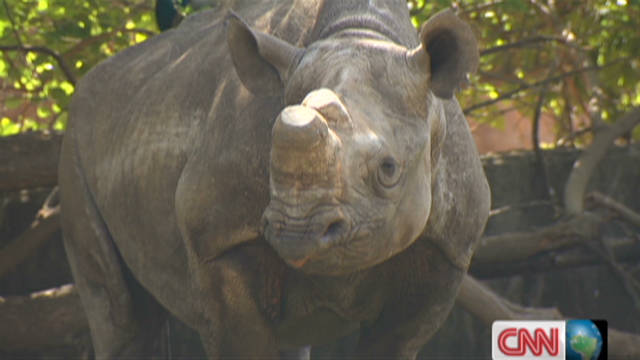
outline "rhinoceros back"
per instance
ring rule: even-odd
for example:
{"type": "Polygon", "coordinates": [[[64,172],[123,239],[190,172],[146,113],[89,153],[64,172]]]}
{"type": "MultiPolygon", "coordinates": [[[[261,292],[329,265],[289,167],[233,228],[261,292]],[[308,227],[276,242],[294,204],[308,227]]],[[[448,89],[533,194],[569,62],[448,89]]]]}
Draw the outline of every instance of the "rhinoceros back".
{"type": "MultiPolygon", "coordinates": [[[[82,79],[72,100],[68,130],[80,163],[79,167],[101,215],[124,260],[141,283],[155,294],[159,301],[169,308],[176,308],[176,293],[190,294],[186,251],[176,207],[186,208],[184,216],[195,229],[201,223],[218,224],[207,220],[215,216],[221,201],[220,195],[241,197],[223,205],[228,207],[237,202],[237,213],[246,213],[247,202],[252,199],[261,205],[255,198],[262,191],[266,203],[268,180],[266,173],[271,124],[281,102],[280,97],[265,93],[265,99],[257,99],[243,87],[234,71],[228,52],[223,20],[231,7],[257,28],[267,32],[277,32],[280,38],[301,45],[314,23],[310,18],[315,10],[307,5],[293,5],[293,1],[228,1],[218,7],[190,16],[177,28],[163,33],[118,54],[97,66],[82,79]],[[181,179],[186,183],[177,195],[181,179]],[[190,182],[193,177],[199,179],[197,185],[190,182]]],[[[244,222],[258,222],[260,209],[255,209],[244,222]]],[[[227,227],[247,225],[223,219],[227,227]]]]}

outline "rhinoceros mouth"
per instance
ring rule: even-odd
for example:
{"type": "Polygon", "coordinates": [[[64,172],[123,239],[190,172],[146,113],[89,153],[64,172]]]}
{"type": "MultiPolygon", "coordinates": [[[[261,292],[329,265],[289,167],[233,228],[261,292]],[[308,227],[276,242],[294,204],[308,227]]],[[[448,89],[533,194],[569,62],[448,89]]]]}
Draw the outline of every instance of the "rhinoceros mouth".
{"type": "Polygon", "coordinates": [[[293,267],[299,269],[305,269],[317,259],[324,258],[336,248],[351,240],[352,234],[352,227],[348,218],[340,208],[327,210],[302,218],[293,217],[280,210],[269,208],[265,211],[264,220],[264,234],[267,241],[273,247],[283,260],[293,267]]]}
{"type": "Polygon", "coordinates": [[[342,241],[337,242],[328,248],[313,254],[299,263],[295,264],[291,261],[286,261],[289,265],[306,273],[319,275],[334,276],[340,276],[356,272],[375,265],[382,260],[370,257],[371,253],[366,250],[371,248],[371,234],[367,231],[362,232],[354,231],[342,241]]]}
{"type": "Polygon", "coordinates": [[[376,233],[382,231],[380,221],[358,222],[347,216],[341,211],[331,210],[324,213],[306,218],[295,218],[286,216],[281,210],[267,209],[265,213],[265,239],[289,266],[304,273],[331,276],[340,276],[355,272],[375,265],[387,259],[389,251],[375,251],[376,233]]]}

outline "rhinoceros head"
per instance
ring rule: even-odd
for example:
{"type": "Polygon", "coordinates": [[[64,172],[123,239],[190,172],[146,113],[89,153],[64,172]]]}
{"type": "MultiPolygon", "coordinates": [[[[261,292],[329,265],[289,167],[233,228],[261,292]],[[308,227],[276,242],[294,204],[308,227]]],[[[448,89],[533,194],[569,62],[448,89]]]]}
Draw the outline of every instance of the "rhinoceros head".
{"type": "Polygon", "coordinates": [[[234,14],[228,20],[227,38],[237,73],[246,87],[255,94],[284,95],[285,105],[273,124],[270,160],[270,202],[264,213],[264,233],[267,240],[287,263],[308,273],[334,275],[350,273],[382,262],[412,244],[423,231],[430,214],[431,204],[432,175],[437,165],[446,130],[443,108],[438,98],[449,98],[477,63],[477,47],[470,28],[447,10],[435,16],[421,31],[419,47],[407,48],[376,37],[337,36],[317,41],[302,50],[277,38],[250,28],[234,14]]]}

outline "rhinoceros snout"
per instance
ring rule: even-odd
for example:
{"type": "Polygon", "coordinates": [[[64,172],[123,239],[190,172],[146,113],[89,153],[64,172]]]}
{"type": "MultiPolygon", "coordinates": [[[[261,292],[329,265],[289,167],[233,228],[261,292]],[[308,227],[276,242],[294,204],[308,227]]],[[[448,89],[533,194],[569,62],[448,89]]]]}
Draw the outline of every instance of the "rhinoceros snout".
{"type": "Polygon", "coordinates": [[[338,210],[331,210],[305,218],[300,219],[289,217],[278,211],[267,209],[264,216],[265,234],[266,239],[277,252],[281,258],[294,268],[302,268],[309,262],[313,262],[314,258],[322,257],[325,251],[345,240],[349,232],[349,223],[345,216],[338,210]]]}
{"type": "Polygon", "coordinates": [[[338,157],[341,147],[340,133],[348,133],[348,129],[351,125],[351,119],[344,105],[336,93],[328,89],[320,89],[310,92],[299,105],[291,105],[283,109],[275,121],[272,130],[272,146],[270,156],[270,188],[271,202],[264,214],[264,233],[267,240],[285,261],[293,267],[312,272],[323,272],[327,258],[332,257],[329,249],[349,237],[350,223],[340,207],[321,205],[334,202],[341,185],[341,163],[338,157]]]}

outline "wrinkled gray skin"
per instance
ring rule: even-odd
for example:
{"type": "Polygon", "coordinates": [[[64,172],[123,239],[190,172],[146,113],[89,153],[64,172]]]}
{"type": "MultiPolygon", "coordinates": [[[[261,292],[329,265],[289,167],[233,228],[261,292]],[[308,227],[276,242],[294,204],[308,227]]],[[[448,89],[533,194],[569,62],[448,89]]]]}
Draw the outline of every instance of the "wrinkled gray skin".
{"type": "Polygon", "coordinates": [[[438,13],[418,36],[410,23],[405,1],[330,1],[325,4],[299,0],[277,1],[231,1],[188,18],[177,29],[163,33],[104,62],[82,78],[72,102],[70,121],[63,145],[59,176],[66,250],[90,325],[97,358],[148,355],[167,310],[198,331],[209,357],[308,357],[308,346],[328,342],[360,329],[357,357],[412,358],[447,316],[489,210],[489,191],[469,129],[453,93],[477,63],[476,43],[468,27],[450,12],[438,13]]]}

